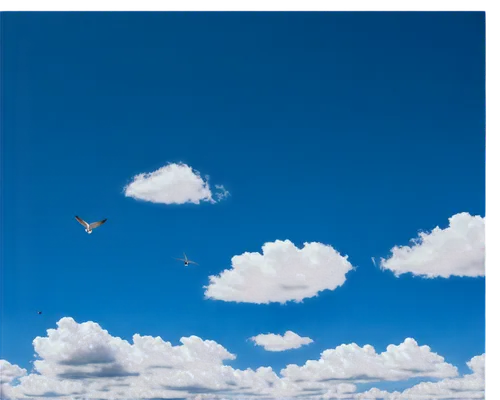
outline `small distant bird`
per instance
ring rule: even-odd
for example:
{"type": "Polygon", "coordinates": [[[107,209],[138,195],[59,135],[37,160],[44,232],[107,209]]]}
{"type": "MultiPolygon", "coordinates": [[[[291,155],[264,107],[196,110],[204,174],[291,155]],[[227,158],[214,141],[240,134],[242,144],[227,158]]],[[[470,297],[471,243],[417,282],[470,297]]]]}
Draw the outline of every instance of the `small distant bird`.
{"type": "Polygon", "coordinates": [[[42,311],[37,311],[37,314],[40,315],[42,314],[42,311]]]}
{"type": "Polygon", "coordinates": [[[94,229],[100,226],[106,222],[107,220],[108,219],[101,220],[103,221],[96,222],[89,224],[78,216],[75,216],[76,220],[82,225],[85,227],[85,231],[89,234],[91,234],[93,230],[94,229]]]}
{"type": "Polygon", "coordinates": [[[182,261],[186,267],[190,265],[189,264],[199,265],[199,264],[195,262],[188,259],[185,253],[183,253],[184,255],[184,259],[176,258],[175,259],[179,261],[182,261]]]}

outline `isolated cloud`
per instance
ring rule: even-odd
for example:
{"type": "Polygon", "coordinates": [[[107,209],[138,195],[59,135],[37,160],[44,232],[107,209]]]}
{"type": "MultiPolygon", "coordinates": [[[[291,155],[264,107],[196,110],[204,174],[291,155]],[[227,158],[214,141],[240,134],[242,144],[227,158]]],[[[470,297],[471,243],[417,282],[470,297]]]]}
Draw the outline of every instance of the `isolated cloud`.
{"type": "MultiPolygon", "coordinates": [[[[225,364],[236,357],[218,343],[193,336],[180,338],[180,345],[174,345],[158,337],[134,335],[131,342],[111,335],[94,322],[77,323],[71,318],[62,318],[57,325],[57,329],[47,330],[47,337],[37,337],[33,342],[38,359],[34,363],[35,371],[27,376],[25,370],[4,361],[1,365],[12,372],[1,387],[2,399],[38,399],[57,398],[62,400],[77,399],[187,399],[196,400],[277,398],[281,399],[306,398],[320,400],[334,398],[353,399],[356,395],[356,383],[360,382],[405,379],[416,377],[451,377],[456,375],[456,368],[448,364],[426,346],[420,346],[411,338],[398,346],[390,345],[384,353],[376,354],[371,346],[343,345],[323,353],[319,361],[308,361],[301,367],[290,365],[277,374],[269,367],[240,370],[225,364]],[[19,376],[18,382],[12,379],[19,376]]],[[[484,360],[474,358],[469,364],[477,378],[484,379],[484,360]]],[[[453,384],[442,381],[447,390],[455,390],[458,381],[467,377],[451,380],[453,384]]]]}
{"type": "Polygon", "coordinates": [[[312,343],[314,341],[308,337],[302,337],[291,331],[287,331],[284,336],[277,334],[260,334],[249,339],[255,342],[255,344],[264,347],[265,350],[274,352],[278,352],[287,350],[292,349],[297,349],[305,345],[312,343]]]}
{"type": "Polygon", "coordinates": [[[262,249],[262,253],[245,253],[232,257],[232,268],[224,271],[219,276],[210,276],[210,282],[205,291],[206,298],[219,300],[263,304],[274,302],[284,303],[288,301],[301,301],[305,298],[315,297],[322,290],[333,290],[342,285],[346,279],[346,275],[353,267],[346,256],[342,256],[331,246],[316,242],[310,243],[305,243],[303,248],[299,249],[289,240],[281,241],[265,243],[262,249]]]}
{"type": "Polygon", "coordinates": [[[427,346],[419,346],[414,339],[408,338],[399,345],[389,345],[386,351],[378,354],[370,344],[361,347],[356,344],[344,344],[337,347],[323,352],[320,359],[307,361],[305,366],[289,365],[281,371],[282,375],[294,381],[310,380],[321,381],[349,380],[360,381],[395,381],[418,377],[441,378],[453,377],[457,375],[457,368],[444,361],[444,358],[435,353],[427,346]]]}
{"type": "Polygon", "coordinates": [[[484,218],[466,213],[460,213],[449,218],[449,227],[443,229],[436,227],[430,233],[420,232],[418,238],[412,240],[412,246],[395,246],[391,251],[392,255],[387,259],[381,259],[380,268],[393,271],[396,276],[407,273],[429,278],[440,277],[448,278],[452,276],[470,277],[485,276],[485,237],[484,218]]]}
{"type": "Polygon", "coordinates": [[[189,203],[200,204],[202,201],[214,203],[223,199],[230,194],[222,185],[215,185],[215,193],[212,192],[208,180],[201,177],[199,172],[195,171],[192,167],[182,163],[170,163],[152,173],[142,173],[135,176],[132,181],[124,189],[125,195],[134,199],[147,201],[155,203],[172,204],[178,204],[189,203]]]}

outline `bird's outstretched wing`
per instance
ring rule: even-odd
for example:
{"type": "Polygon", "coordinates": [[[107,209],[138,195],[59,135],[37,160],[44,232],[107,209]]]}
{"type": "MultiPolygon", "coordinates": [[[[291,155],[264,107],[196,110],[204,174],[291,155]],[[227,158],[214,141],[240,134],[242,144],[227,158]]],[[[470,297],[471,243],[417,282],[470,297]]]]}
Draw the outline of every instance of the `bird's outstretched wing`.
{"type": "Polygon", "coordinates": [[[199,265],[199,264],[193,261],[190,261],[189,259],[189,264],[199,265]]]}
{"type": "Polygon", "coordinates": [[[81,217],[75,216],[76,220],[82,225],[86,228],[90,227],[89,226],[89,224],[80,218],[81,217]]]}
{"type": "Polygon", "coordinates": [[[184,262],[186,260],[178,258],[173,258],[176,260],[184,262]]]}
{"type": "Polygon", "coordinates": [[[106,222],[108,220],[106,219],[102,220],[98,222],[95,222],[91,224],[90,225],[90,229],[94,229],[100,226],[106,222]]]}

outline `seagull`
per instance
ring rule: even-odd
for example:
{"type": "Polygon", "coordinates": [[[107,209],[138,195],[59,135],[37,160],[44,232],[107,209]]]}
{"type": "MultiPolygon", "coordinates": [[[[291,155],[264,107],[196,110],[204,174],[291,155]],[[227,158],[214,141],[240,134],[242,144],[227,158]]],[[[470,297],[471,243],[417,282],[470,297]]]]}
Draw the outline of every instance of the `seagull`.
{"type": "Polygon", "coordinates": [[[85,231],[89,234],[91,234],[93,230],[94,229],[100,226],[106,222],[108,220],[106,219],[102,220],[98,222],[96,222],[89,224],[88,223],[77,216],[75,216],[76,220],[82,225],[85,227],[85,231]]]}
{"type": "Polygon", "coordinates": [[[184,262],[184,266],[188,267],[190,263],[191,264],[199,265],[199,264],[195,262],[188,259],[185,253],[183,253],[184,255],[184,259],[176,258],[175,258],[176,260],[184,262]]]}

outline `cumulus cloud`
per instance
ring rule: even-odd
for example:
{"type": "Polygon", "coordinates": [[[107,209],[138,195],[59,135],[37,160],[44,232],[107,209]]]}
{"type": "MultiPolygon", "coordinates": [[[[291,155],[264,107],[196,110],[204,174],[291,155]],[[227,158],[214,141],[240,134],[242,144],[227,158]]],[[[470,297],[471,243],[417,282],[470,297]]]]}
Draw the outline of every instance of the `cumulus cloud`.
{"type": "Polygon", "coordinates": [[[140,173],[133,178],[132,182],[124,187],[125,196],[140,200],[156,203],[171,204],[180,204],[189,203],[200,204],[200,202],[207,202],[214,203],[227,197],[230,193],[221,185],[216,185],[214,194],[211,189],[207,178],[203,179],[198,171],[187,165],[182,163],[169,163],[163,167],[150,173],[140,173]]]}
{"type": "Polygon", "coordinates": [[[459,213],[449,218],[449,227],[443,229],[436,227],[430,233],[420,232],[417,239],[412,239],[411,246],[396,246],[391,249],[391,256],[387,259],[381,258],[380,268],[391,270],[397,276],[408,273],[429,278],[441,277],[448,278],[453,275],[463,277],[476,277],[485,275],[485,234],[484,219],[480,216],[472,216],[468,213],[459,213]]]}
{"type": "Polygon", "coordinates": [[[278,334],[260,334],[249,339],[257,345],[264,347],[265,350],[274,352],[278,352],[287,350],[292,349],[297,349],[305,345],[312,343],[314,341],[308,337],[302,337],[291,331],[287,331],[283,336],[278,334]]]}
{"type": "Polygon", "coordinates": [[[81,397],[79,396],[87,395],[87,389],[84,381],[78,381],[59,378],[53,378],[36,374],[31,374],[20,378],[20,384],[15,386],[7,385],[3,385],[3,395],[2,400],[34,398],[56,398],[60,397],[65,398],[69,398],[75,395],[81,397]]]}
{"type": "Polygon", "coordinates": [[[487,354],[474,357],[466,364],[472,369],[473,373],[460,378],[450,379],[446,379],[436,382],[422,382],[401,392],[390,392],[373,387],[368,391],[361,393],[357,393],[349,397],[340,397],[334,393],[329,397],[325,394],[322,398],[347,398],[355,400],[369,399],[388,400],[433,400],[446,399],[450,400],[473,399],[484,399],[486,387],[486,365],[487,354]]]}
{"type": "MultiPolygon", "coordinates": [[[[396,392],[392,393],[376,388],[371,388],[371,389],[365,392],[361,393],[357,393],[355,396],[356,399],[363,400],[369,400],[392,399],[394,398],[390,396],[395,396],[396,392]]],[[[400,394],[398,391],[398,395],[400,394]]]]}
{"type": "MultiPolygon", "coordinates": [[[[227,399],[276,398],[285,399],[298,398],[323,399],[337,398],[352,399],[356,396],[356,382],[405,379],[413,377],[428,377],[439,378],[456,376],[456,370],[426,346],[420,346],[411,338],[398,346],[390,345],[384,353],[376,354],[371,346],[343,345],[323,353],[319,361],[308,361],[301,367],[292,364],[277,374],[269,367],[240,370],[226,364],[237,357],[216,342],[193,336],[181,338],[178,346],[157,337],[134,335],[131,342],[111,335],[94,322],[78,323],[71,318],[62,318],[57,325],[57,329],[47,330],[47,337],[38,337],[32,342],[39,359],[33,363],[36,371],[26,376],[26,371],[5,361],[1,363],[3,371],[10,371],[1,387],[2,399],[51,398],[68,399],[114,399],[118,400],[135,399],[227,399]]],[[[469,364],[477,378],[484,378],[484,360],[474,358],[469,364]]]]}
{"type": "Polygon", "coordinates": [[[464,376],[460,378],[452,379],[447,379],[437,382],[426,382],[420,383],[406,390],[402,394],[403,397],[437,398],[444,399],[455,399],[462,398],[467,399],[484,398],[485,379],[484,374],[484,364],[485,356],[483,355],[474,357],[467,364],[473,373],[464,376]]]}
{"type": "Polygon", "coordinates": [[[256,252],[252,253],[248,252],[232,257],[232,268],[224,271],[219,276],[210,276],[210,282],[205,291],[206,298],[218,300],[264,304],[273,302],[284,303],[291,301],[299,302],[306,298],[317,296],[320,291],[327,290],[333,290],[342,285],[346,279],[346,275],[353,267],[346,256],[342,256],[331,246],[316,242],[310,243],[305,243],[303,248],[299,249],[289,240],[281,241],[265,243],[262,249],[262,254],[256,252]]]}
{"type": "Polygon", "coordinates": [[[37,360],[33,363],[37,371],[47,376],[55,376],[69,378],[103,376],[125,376],[138,375],[143,371],[165,368],[179,368],[196,365],[218,364],[224,359],[234,359],[235,355],[231,354],[222,345],[210,340],[203,340],[196,336],[184,337],[180,339],[182,346],[175,346],[158,337],[134,335],[132,344],[125,340],[111,335],[94,322],[77,323],[73,318],[63,318],[57,323],[58,329],[47,329],[47,337],[38,337],[33,340],[33,345],[37,354],[44,360],[37,360]]]}
{"type": "Polygon", "coordinates": [[[395,381],[418,377],[446,378],[456,376],[457,368],[445,362],[444,358],[435,353],[427,346],[419,346],[414,339],[408,338],[399,345],[389,345],[386,351],[378,354],[370,344],[361,347],[356,344],[344,344],[333,349],[329,349],[323,352],[320,359],[307,361],[304,366],[290,365],[281,371],[282,375],[294,381],[304,380],[309,381],[314,380],[318,381],[353,380],[360,382],[377,381],[395,381]]]}
{"type": "Polygon", "coordinates": [[[0,360],[0,384],[11,383],[15,379],[25,375],[27,373],[26,369],[21,368],[16,365],[11,365],[8,361],[4,360],[0,360]]]}

